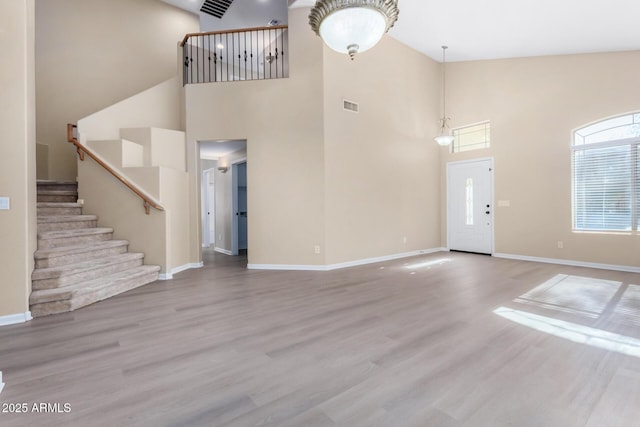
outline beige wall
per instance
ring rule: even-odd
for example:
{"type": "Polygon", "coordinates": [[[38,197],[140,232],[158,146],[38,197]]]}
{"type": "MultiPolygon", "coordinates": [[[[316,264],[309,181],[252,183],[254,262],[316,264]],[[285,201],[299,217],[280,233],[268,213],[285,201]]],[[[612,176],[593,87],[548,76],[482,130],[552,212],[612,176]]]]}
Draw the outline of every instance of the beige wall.
{"type": "Polygon", "coordinates": [[[181,130],[181,112],[180,108],[182,87],[182,82],[177,76],[121,101],[102,110],[91,114],[77,121],[78,127],[82,132],[80,141],[84,143],[88,140],[115,140],[121,137],[120,130],[127,128],[156,128],[181,130]]]}
{"type": "Polygon", "coordinates": [[[37,179],[47,179],[49,175],[49,169],[48,171],[49,164],[49,160],[48,145],[40,144],[36,144],[36,171],[37,179]]]}
{"type": "MultiPolygon", "coordinates": [[[[308,27],[306,9],[291,10],[289,21],[290,31],[296,37],[291,37],[289,46],[290,78],[268,81],[256,81],[187,85],[186,90],[188,165],[191,182],[191,219],[199,218],[200,175],[197,140],[247,139],[249,232],[249,262],[256,264],[324,264],[324,257],[313,253],[314,244],[324,246],[324,171],[322,43],[308,27]]],[[[191,221],[192,228],[190,235],[198,238],[190,246],[200,259],[201,243],[200,221],[191,221]]]]}
{"type": "MultiPolygon", "coordinates": [[[[439,152],[430,139],[436,133],[439,101],[438,64],[387,36],[376,48],[353,61],[328,49],[308,27],[306,8],[289,11],[291,79],[260,82],[245,82],[187,86],[187,138],[189,142],[207,139],[247,139],[249,213],[249,264],[328,265],[440,247],[440,212],[437,204],[440,195],[439,152]],[[343,98],[361,103],[361,113],[355,114],[342,111],[343,98]]],[[[224,212],[215,228],[226,230],[224,212]]],[[[217,245],[230,250],[229,236],[217,245]]],[[[231,177],[215,175],[222,181],[231,177]]]]}
{"type": "Polygon", "coordinates": [[[122,168],[118,165],[110,164],[128,180],[158,201],[165,210],[161,211],[151,208],[149,215],[145,214],[142,200],[112,176],[103,168],[87,156],[85,161],[78,161],[79,195],[84,201],[83,213],[99,215],[98,226],[114,228],[114,239],[128,240],[130,252],[143,252],[145,256],[145,264],[160,265],[162,274],[171,274],[174,269],[180,269],[188,265],[199,263],[198,259],[189,259],[189,213],[187,187],[188,177],[185,171],[164,167],[122,168]]]}
{"type": "Polygon", "coordinates": [[[66,123],[74,123],[81,118],[161,82],[177,74],[176,46],[185,34],[199,31],[199,23],[196,16],[157,0],[55,0],[36,0],[36,51],[37,119],[37,141],[49,146],[49,177],[56,179],[76,179],[75,152],[66,141],[66,123]]]}
{"type": "Polygon", "coordinates": [[[439,152],[431,137],[436,134],[439,109],[438,63],[387,36],[375,48],[356,57],[354,61],[325,47],[324,52],[324,112],[326,195],[326,263],[331,264],[440,247],[440,213],[438,206],[440,187],[439,152]],[[358,103],[360,110],[357,114],[343,110],[343,99],[358,103]]]}
{"type": "Polygon", "coordinates": [[[36,166],[35,137],[34,16],[34,0],[13,0],[0,2],[0,46],[2,46],[2,65],[0,69],[0,121],[2,152],[0,156],[0,196],[10,198],[11,210],[0,210],[0,259],[2,259],[2,279],[0,283],[0,317],[28,312],[28,297],[30,293],[30,276],[33,269],[33,254],[36,248],[35,194],[36,166]]]}
{"type": "MultiPolygon", "coordinates": [[[[491,119],[491,149],[452,155],[442,148],[441,173],[444,178],[446,162],[491,156],[495,158],[495,200],[509,200],[511,207],[495,207],[495,248],[498,253],[632,266],[640,267],[640,236],[572,232],[571,189],[571,146],[572,130],[594,121],[614,115],[640,110],[640,87],[637,82],[640,68],[640,51],[621,53],[612,53],[453,63],[447,66],[448,113],[452,118],[452,127],[491,119]],[[563,241],[564,249],[557,248],[557,241],[563,241]]],[[[446,242],[445,202],[441,198],[441,210],[443,215],[442,238],[446,242]]]]}

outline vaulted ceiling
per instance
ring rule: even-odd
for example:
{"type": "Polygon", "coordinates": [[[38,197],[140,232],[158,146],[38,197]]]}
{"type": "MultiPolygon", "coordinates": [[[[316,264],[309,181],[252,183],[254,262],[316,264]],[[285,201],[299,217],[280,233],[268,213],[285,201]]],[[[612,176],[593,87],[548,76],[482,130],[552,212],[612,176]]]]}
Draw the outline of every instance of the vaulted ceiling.
{"type": "MultiPolygon", "coordinates": [[[[441,59],[441,45],[448,45],[447,60],[457,61],[597,52],[640,50],[640,1],[636,0],[461,0],[432,1],[428,0],[399,0],[400,15],[395,27],[390,30],[390,36],[437,60],[441,59]]],[[[248,26],[265,25],[271,18],[286,21],[286,9],[288,2],[293,7],[309,7],[315,5],[315,0],[234,0],[227,13],[234,21],[246,19],[248,26]]],[[[162,0],[183,8],[197,12],[203,0],[162,0]]],[[[205,25],[216,18],[200,20],[205,25]]]]}

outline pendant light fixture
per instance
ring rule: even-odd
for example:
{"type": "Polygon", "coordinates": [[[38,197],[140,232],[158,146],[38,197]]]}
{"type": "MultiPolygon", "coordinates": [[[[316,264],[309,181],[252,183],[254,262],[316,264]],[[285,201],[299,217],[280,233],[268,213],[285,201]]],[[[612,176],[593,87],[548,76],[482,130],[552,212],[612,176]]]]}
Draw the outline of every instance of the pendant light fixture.
{"type": "Polygon", "coordinates": [[[353,61],[355,54],[366,51],[376,45],[387,31],[392,27],[397,20],[399,12],[397,4],[398,0],[317,0],[309,15],[309,23],[311,27],[323,40],[328,47],[340,53],[348,53],[353,61]]]}
{"type": "Polygon", "coordinates": [[[446,62],[445,53],[449,46],[442,46],[442,59],[443,57],[442,66],[442,97],[443,115],[440,121],[441,124],[440,135],[434,138],[437,143],[442,146],[446,146],[450,144],[454,141],[454,137],[449,134],[449,127],[447,122],[451,119],[446,115],[446,74],[445,70],[446,62]]]}

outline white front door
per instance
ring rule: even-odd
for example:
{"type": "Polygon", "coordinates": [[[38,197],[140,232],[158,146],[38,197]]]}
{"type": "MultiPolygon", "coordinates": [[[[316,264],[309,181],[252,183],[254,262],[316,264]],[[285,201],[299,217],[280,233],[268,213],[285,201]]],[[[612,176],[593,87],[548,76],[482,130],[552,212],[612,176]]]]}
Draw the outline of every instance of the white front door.
{"type": "Polygon", "coordinates": [[[447,163],[447,213],[448,247],[452,250],[491,254],[493,249],[493,159],[482,159],[478,160],[451,163],[447,163]]]}

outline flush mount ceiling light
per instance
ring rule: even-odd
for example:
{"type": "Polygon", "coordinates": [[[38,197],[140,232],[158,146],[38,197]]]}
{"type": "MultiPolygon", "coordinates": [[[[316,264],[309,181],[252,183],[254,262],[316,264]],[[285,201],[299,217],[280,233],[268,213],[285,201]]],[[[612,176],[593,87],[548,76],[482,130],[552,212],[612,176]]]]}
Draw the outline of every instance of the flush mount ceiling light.
{"type": "Polygon", "coordinates": [[[442,146],[446,146],[450,144],[454,141],[454,137],[449,134],[449,127],[447,122],[451,119],[446,115],[446,92],[445,94],[446,85],[445,76],[446,78],[445,67],[446,62],[445,59],[445,53],[448,46],[442,46],[443,55],[442,70],[442,93],[443,115],[440,120],[441,126],[440,135],[434,138],[437,143],[442,146]]]}
{"type": "Polygon", "coordinates": [[[309,23],[311,27],[331,49],[341,53],[348,53],[352,61],[356,53],[364,52],[377,44],[385,33],[397,22],[399,11],[396,0],[317,0],[309,15],[309,23]]]}

